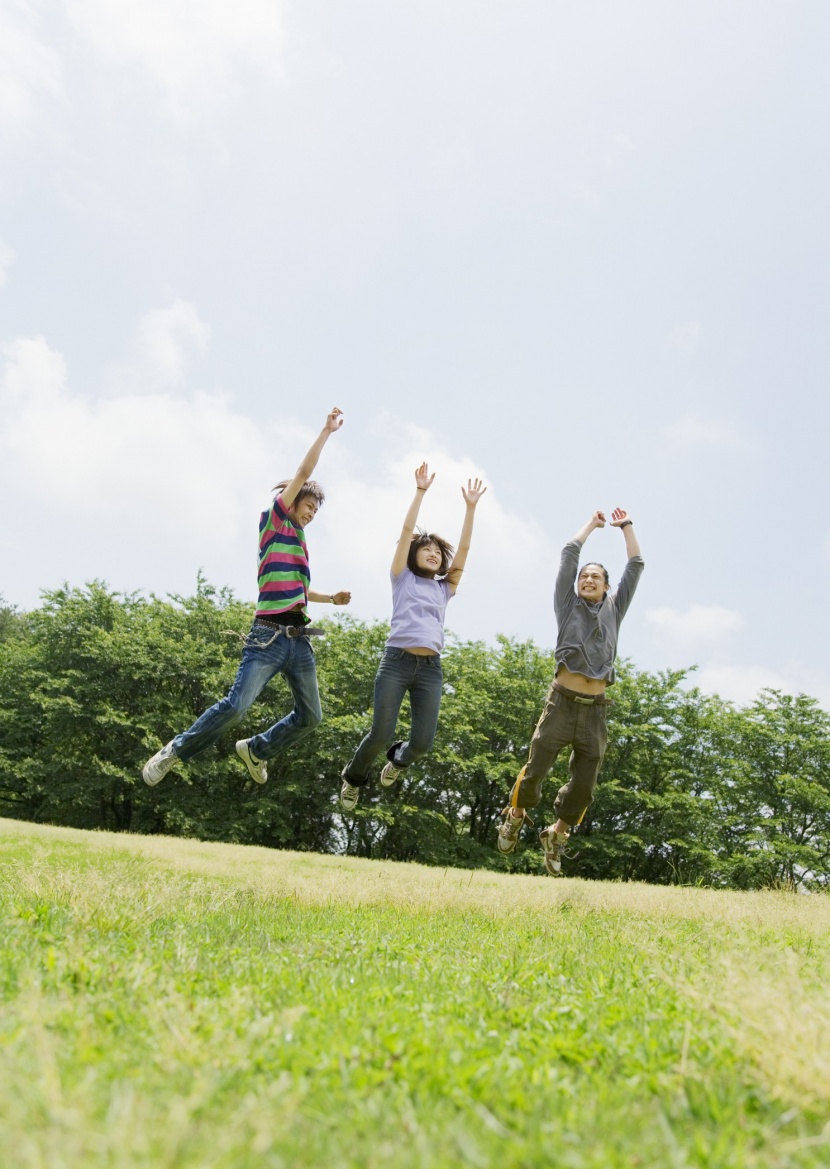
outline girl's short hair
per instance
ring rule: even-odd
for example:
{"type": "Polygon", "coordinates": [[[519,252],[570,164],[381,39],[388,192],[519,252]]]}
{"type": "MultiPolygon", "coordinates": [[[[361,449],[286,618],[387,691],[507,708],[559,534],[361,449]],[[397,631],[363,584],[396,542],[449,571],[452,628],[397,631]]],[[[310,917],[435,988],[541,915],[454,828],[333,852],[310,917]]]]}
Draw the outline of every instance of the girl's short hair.
{"type": "MultiPolygon", "coordinates": [[[[293,504],[298,504],[306,497],[313,497],[317,503],[318,507],[321,507],[325,500],[325,494],[320,484],[315,481],[310,479],[305,482],[298,493],[293,504]]],[[[286,480],[279,483],[272,488],[272,492],[277,496],[290,484],[291,480],[286,480]]]]}
{"type": "Polygon", "coordinates": [[[454,547],[441,537],[433,533],[420,531],[412,538],[407,558],[407,566],[412,573],[423,578],[435,579],[447,576],[455,551],[454,547]],[[439,570],[434,574],[421,568],[417,565],[416,558],[417,550],[429,544],[435,544],[441,552],[441,564],[439,570]]]}

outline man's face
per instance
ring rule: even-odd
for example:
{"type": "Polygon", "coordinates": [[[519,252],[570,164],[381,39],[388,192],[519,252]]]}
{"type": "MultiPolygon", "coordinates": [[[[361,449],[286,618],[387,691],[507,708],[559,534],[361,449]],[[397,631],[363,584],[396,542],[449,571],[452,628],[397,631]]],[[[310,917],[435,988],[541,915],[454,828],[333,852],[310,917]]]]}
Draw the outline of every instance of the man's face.
{"type": "Polygon", "coordinates": [[[604,570],[599,565],[588,564],[581,571],[578,578],[577,590],[580,597],[591,603],[597,603],[603,599],[609,587],[606,583],[604,570]]]}
{"type": "Polygon", "coordinates": [[[313,496],[307,496],[298,502],[295,501],[290,510],[291,516],[297,526],[304,529],[308,526],[317,514],[318,508],[318,504],[313,496]]]}

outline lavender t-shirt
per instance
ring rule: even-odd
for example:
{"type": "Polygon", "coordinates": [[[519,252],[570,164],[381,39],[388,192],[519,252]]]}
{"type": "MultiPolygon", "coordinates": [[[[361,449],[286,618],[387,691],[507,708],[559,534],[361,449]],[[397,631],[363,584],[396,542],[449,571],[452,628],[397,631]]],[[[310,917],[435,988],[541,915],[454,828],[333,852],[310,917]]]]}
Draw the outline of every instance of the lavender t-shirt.
{"type": "Polygon", "coordinates": [[[444,623],[447,604],[453,594],[448,580],[439,581],[418,576],[406,567],[398,576],[390,573],[393,595],[393,607],[390,632],[386,645],[391,648],[408,649],[422,647],[440,653],[444,644],[444,623]]]}

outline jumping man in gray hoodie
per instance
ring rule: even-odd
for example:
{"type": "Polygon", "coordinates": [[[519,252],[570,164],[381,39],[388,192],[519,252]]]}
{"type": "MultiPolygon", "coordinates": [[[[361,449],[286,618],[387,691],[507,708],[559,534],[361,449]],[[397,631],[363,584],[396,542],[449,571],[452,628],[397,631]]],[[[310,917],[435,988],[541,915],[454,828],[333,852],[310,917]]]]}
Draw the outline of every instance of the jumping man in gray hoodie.
{"type": "Polygon", "coordinates": [[[541,801],[542,781],[563,747],[571,746],[568,783],[560,789],[554,806],[558,819],[540,833],[547,872],[555,876],[561,873],[561,853],[573,825],[580,823],[591,801],[607,743],[606,710],[611,701],[605,697],[606,687],[615,681],[614,667],[619,626],[629,606],[644,566],[632,521],[622,508],[612,511],[610,524],[623,532],[628,560],[616,592],[610,594],[608,571],[595,561],[585,564],[577,576],[580,551],[593,529],[605,527],[606,516],[599,510],[563,549],[555,592],[555,607],[558,629],[555,676],[531,742],[528,761],[515,782],[498,836],[498,848],[502,854],[512,853],[527,815],[526,810],[541,801]]]}

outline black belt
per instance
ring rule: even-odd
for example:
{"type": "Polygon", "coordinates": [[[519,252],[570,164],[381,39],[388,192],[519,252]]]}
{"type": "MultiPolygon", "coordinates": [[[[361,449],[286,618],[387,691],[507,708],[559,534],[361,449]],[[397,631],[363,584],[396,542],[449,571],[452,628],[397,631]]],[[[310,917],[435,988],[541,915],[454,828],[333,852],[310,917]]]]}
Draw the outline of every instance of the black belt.
{"type": "Polygon", "coordinates": [[[553,685],[553,689],[570,701],[586,705],[612,705],[614,701],[609,699],[602,695],[589,696],[569,689],[554,681],[553,685]]]}
{"type": "Polygon", "coordinates": [[[253,624],[266,627],[274,630],[278,633],[288,638],[294,638],[306,636],[324,636],[326,632],[324,629],[292,624],[286,625],[264,617],[256,617],[253,624]]]}

